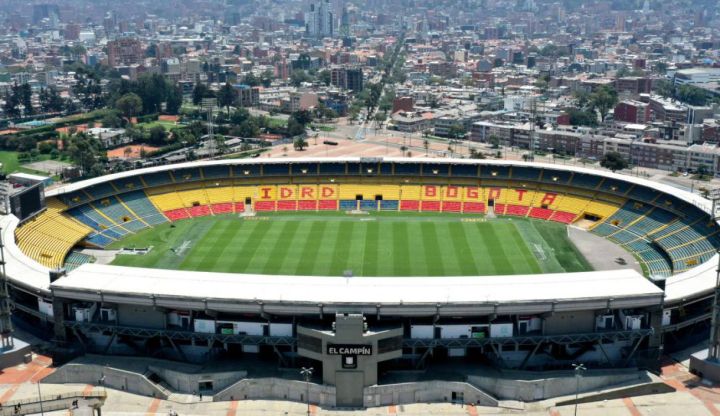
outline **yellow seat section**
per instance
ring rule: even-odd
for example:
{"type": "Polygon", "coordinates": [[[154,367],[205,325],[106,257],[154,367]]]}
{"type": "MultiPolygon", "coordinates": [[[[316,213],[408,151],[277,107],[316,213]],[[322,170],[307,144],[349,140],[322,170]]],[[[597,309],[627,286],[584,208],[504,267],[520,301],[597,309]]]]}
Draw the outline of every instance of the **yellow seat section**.
{"type": "Polygon", "coordinates": [[[67,207],[61,202],[54,198],[46,199],[47,209],[36,217],[26,222],[16,229],[15,234],[18,247],[27,255],[47,267],[52,268],[60,268],[67,254],[74,246],[88,235],[93,230],[64,214],[67,207]]]}
{"type": "Polygon", "coordinates": [[[355,200],[357,195],[362,195],[364,199],[368,200],[372,200],[377,193],[377,185],[350,184],[340,184],[339,187],[339,199],[344,200],[355,200]]]}
{"type": "Polygon", "coordinates": [[[371,196],[378,195],[382,195],[383,200],[400,200],[400,186],[396,185],[382,184],[384,185],[379,185],[375,186],[375,193],[371,196]]]}
{"type": "Polygon", "coordinates": [[[535,198],[536,192],[528,189],[522,188],[507,188],[502,190],[505,195],[504,203],[512,205],[530,206],[535,198]]]}
{"type": "Polygon", "coordinates": [[[207,195],[203,188],[198,189],[179,191],[177,193],[180,199],[183,201],[184,207],[191,207],[195,205],[208,205],[209,203],[207,195]]]}
{"type": "Polygon", "coordinates": [[[400,199],[405,200],[420,200],[421,191],[421,187],[417,185],[401,185],[400,190],[400,199]]]}
{"type": "Polygon", "coordinates": [[[584,210],[585,213],[594,215],[599,217],[602,219],[609,217],[616,212],[620,206],[600,201],[590,201],[584,210]]]}
{"type": "Polygon", "coordinates": [[[206,193],[209,203],[214,204],[222,203],[233,202],[234,198],[234,191],[232,186],[211,186],[206,187],[206,193]]]}
{"type": "Polygon", "coordinates": [[[232,199],[237,202],[245,202],[245,198],[251,198],[253,201],[256,197],[256,190],[254,186],[234,186],[232,189],[233,195],[232,199]]]}
{"type": "Polygon", "coordinates": [[[562,196],[559,203],[554,207],[551,206],[551,208],[559,211],[568,212],[578,214],[584,212],[587,208],[590,202],[588,199],[576,196],[566,194],[562,196]]]}
{"type": "Polygon", "coordinates": [[[177,192],[172,191],[167,193],[151,195],[148,196],[152,203],[161,211],[165,211],[179,209],[184,207],[184,202],[180,197],[177,192]]]}

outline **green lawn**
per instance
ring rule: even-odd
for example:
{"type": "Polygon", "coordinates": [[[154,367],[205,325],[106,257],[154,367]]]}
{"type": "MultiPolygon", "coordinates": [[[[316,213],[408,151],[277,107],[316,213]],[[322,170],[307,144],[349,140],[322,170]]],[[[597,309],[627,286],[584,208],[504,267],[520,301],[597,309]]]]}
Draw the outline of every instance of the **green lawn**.
{"type": "Polygon", "coordinates": [[[142,123],[138,123],[135,127],[141,127],[147,130],[154,128],[152,127],[160,126],[164,127],[168,131],[174,129],[181,129],[187,126],[180,124],[176,124],[175,122],[155,120],[150,122],[142,123]]]}
{"type": "MultiPolygon", "coordinates": [[[[2,171],[7,174],[18,172],[47,176],[47,173],[27,168],[22,167],[18,159],[18,152],[10,151],[0,151],[0,163],[2,163],[2,171]]],[[[37,161],[41,161],[50,159],[50,156],[46,154],[42,154],[31,161],[23,161],[23,163],[29,163],[37,161]]]]}
{"type": "Polygon", "coordinates": [[[587,271],[592,268],[568,239],[564,225],[523,219],[496,219],[485,221],[475,216],[470,223],[465,216],[444,214],[440,215],[383,213],[359,217],[335,213],[314,215],[302,213],[272,214],[245,220],[232,215],[200,218],[167,224],[141,232],[114,244],[111,248],[130,247],[153,247],[149,254],[139,256],[119,255],[113,263],[117,265],[204,271],[271,274],[339,276],[349,269],[357,276],[428,276],[499,275],[587,271]]]}

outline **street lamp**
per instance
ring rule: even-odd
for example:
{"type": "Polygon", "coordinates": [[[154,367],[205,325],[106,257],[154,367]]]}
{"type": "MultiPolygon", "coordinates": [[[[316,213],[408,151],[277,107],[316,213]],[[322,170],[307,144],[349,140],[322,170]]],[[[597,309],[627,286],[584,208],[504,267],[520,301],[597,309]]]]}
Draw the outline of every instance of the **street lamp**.
{"type": "Polygon", "coordinates": [[[572,364],[574,370],[576,381],[575,403],[574,410],[574,415],[577,416],[578,399],[579,393],[579,382],[583,372],[587,370],[584,364],[572,364]]]}
{"type": "Polygon", "coordinates": [[[37,387],[39,399],[40,413],[44,416],[43,401],[42,402],[41,389],[41,385],[40,387],[41,382],[38,378],[37,384],[37,387]]]}
{"type": "Polygon", "coordinates": [[[309,416],[311,412],[310,411],[310,407],[309,386],[309,382],[313,372],[313,368],[312,367],[308,368],[302,367],[301,372],[302,377],[303,375],[306,383],[306,389],[307,411],[307,415],[309,416]]]}

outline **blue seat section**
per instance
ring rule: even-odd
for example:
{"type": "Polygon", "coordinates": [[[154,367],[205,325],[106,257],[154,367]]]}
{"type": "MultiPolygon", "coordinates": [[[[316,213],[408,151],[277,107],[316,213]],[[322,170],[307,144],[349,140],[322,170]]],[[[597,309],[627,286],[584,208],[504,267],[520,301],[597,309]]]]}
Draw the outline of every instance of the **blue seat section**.
{"type": "Polygon", "coordinates": [[[117,192],[110,183],[106,182],[107,183],[102,183],[85,188],[84,191],[88,194],[95,200],[116,194],[117,192]]]}
{"type": "Polygon", "coordinates": [[[614,242],[622,245],[637,239],[642,236],[624,229],[620,229],[615,233],[610,236],[609,239],[614,242]]]}
{"type": "Polygon", "coordinates": [[[649,234],[649,238],[653,240],[658,239],[663,237],[674,233],[686,227],[687,223],[683,221],[679,220],[669,224],[668,226],[656,232],[649,234]]]}
{"type": "Polygon", "coordinates": [[[137,217],[126,208],[115,195],[92,203],[93,206],[116,223],[120,224],[134,220],[137,217]]]}
{"type": "Polygon", "coordinates": [[[340,200],[339,207],[340,210],[353,210],[357,209],[357,201],[355,200],[340,200]]]}
{"type": "Polygon", "coordinates": [[[203,175],[205,179],[224,178],[228,178],[230,175],[230,170],[228,166],[207,166],[202,168],[203,175]]]}
{"type": "Polygon", "coordinates": [[[107,229],[101,232],[101,234],[116,240],[122,238],[124,234],[119,233],[118,231],[118,227],[114,227],[113,229],[107,229]]]}
{"type": "Polygon", "coordinates": [[[422,165],[422,172],[424,176],[449,176],[449,167],[448,165],[429,163],[427,163],[422,165]]]}
{"type": "Polygon", "coordinates": [[[167,171],[158,172],[144,175],[142,175],[142,180],[150,187],[165,185],[174,183],[172,178],[167,171]]]}
{"type": "Polygon", "coordinates": [[[123,192],[137,189],[141,189],[144,187],[139,177],[134,175],[133,177],[123,178],[113,181],[114,186],[121,192],[123,192]]]}
{"type": "Polygon", "coordinates": [[[492,179],[508,179],[510,174],[510,168],[505,166],[489,166],[481,168],[481,176],[485,178],[492,179]]]}
{"type": "Polygon", "coordinates": [[[474,165],[453,165],[452,168],[452,176],[457,177],[478,177],[478,166],[474,165]]]}
{"type": "Polygon", "coordinates": [[[579,174],[577,173],[572,177],[571,184],[578,187],[590,189],[595,189],[601,182],[602,178],[598,176],[586,174],[579,174]]]}
{"type": "Polygon", "coordinates": [[[642,186],[636,185],[631,192],[630,195],[632,198],[637,200],[642,201],[650,202],[654,200],[658,197],[659,193],[658,191],[648,188],[642,186]]]}
{"type": "Polygon", "coordinates": [[[231,167],[233,177],[244,177],[259,176],[261,172],[261,165],[254,165],[248,164],[246,165],[236,165],[231,167]]]}
{"type": "Polygon", "coordinates": [[[173,175],[177,183],[186,182],[197,181],[201,179],[200,172],[199,168],[186,168],[184,169],[180,169],[172,171],[172,175],[173,175]]]}
{"type": "Polygon", "coordinates": [[[289,176],[289,169],[287,164],[267,164],[263,166],[263,174],[266,176],[289,176]]]}
{"type": "Polygon", "coordinates": [[[649,211],[649,207],[638,202],[628,201],[622,207],[606,220],[606,223],[613,224],[621,227],[625,227],[645,214],[649,211]]]}
{"type": "Polygon", "coordinates": [[[399,162],[395,164],[395,175],[419,175],[420,171],[419,164],[415,163],[410,163],[408,164],[399,162]]]}
{"type": "Polygon", "coordinates": [[[383,200],[380,205],[380,209],[386,211],[397,211],[399,208],[399,201],[395,200],[383,200]]]}
{"type": "Polygon", "coordinates": [[[567,184],[570,180],[572,175],[571,172],[563,171],[556,171],[545,169],[542,176],[542,182],[554,184],[567,184]]]}
{"type": "Polygon", "coordinates": [[[512,179],[537,181],[539,178],[539,173],[537,169],[527,168],[523,167],[516,166],[512,168],[512,179]]]}
{"type": "Polygon", "coordinates": [[[592,231],[594,233],[601,236],[607,236],[616,232],[619,228],[607,223],[608,222],[603,222],[595,227],[592,231]]]}
{"type": "MultiPolygon", "coordinates": [[[[89,205],[82,205],[69,211],[69,214],[85,224],[99,231],[115,227],[117,226],[105,218],[97,211],[89,205]]],[[[115,231],[121,235],[128,234],[125,230],[119,228],[115,231]]]]}
{"type": "Polygon", "coordinates": [[[65,258],[64,268],[69,272],[75,269],[83,264],[89,263],[93,263],[95,260],[95,258],[89,255],[84,254],[77,251],[73,251],[65,258]]]}
{"type": "Polygon", "coordinates": [[[76,191],[71,193],[59,196],[63,203],[64,203],[70,207],[72,207],[89,201],[88,195],[81,191],[76,191]]]}
{"type": "Polygon", "coordinates": [[[156,208],[147,197],[143,191],[134,191],[121,195],[120,197],[125,204],[139,217],[152,226],[164,223],[168,221],[166,217],[156,209],[156,208]]]}
{"type": "Polygon", "coordinates": [[[377,210],[378,208],[378,201],[372,200],[361,200],[360,203],[360,209],[366,211],[370,211],[377,210]]]}
{"type": "Polygon", "coordinates": [[[623,195],[627,193],[633,185],[626,182],[613,179],[609,178],[605,178],[600,186],[599,190],[608,193],[619,195],[623,195]]]}
{"type": "Polygon", "coordinates": [[[133,232],[137,232],[144,229],[149,227],[143,222],[138,219],[132,219],[132,220],[124,222],[121,223],[122,227],[128,230],[133,232]]]}
{"type": "Polygon", "coordinates": [[[392,168],[392,164],[391,163],[383,162],[385,163],[380,163],[380,173],[381,175],[390,176],[393,174],[392,168]]]}
{"type": "Polygon", "coordinates": [[[290,167],[292,175],[303,176],[312,176],[317,175],[318,169],[318,164],[309,162],[307,163],[301,163],[291,164],[290,167]]]}
{"type": "Polygon", "coordinates": [[[331,175],[341,175],[345,174],[345,164],[341,163],[320,163],[320,174],[322,175],[326,174],[331,175]]]}
{"type": "Polygon", "coordinates": [[[671,223],[676,217],[672,214],[664,210],[657,208],[655,208],[643,218],[630,226],[629,229],[637,234],[645,235],[663,226],[663,225],[671,223]]]}
{"type": "Polygon", "coordinates": [[[99,234],[95,233],[97,234],[91,234],[88,238],[87,236],[86,241],[92,244],[102,247],[104,247],[113,242],[113,240],[103,235],[99,234]]]}

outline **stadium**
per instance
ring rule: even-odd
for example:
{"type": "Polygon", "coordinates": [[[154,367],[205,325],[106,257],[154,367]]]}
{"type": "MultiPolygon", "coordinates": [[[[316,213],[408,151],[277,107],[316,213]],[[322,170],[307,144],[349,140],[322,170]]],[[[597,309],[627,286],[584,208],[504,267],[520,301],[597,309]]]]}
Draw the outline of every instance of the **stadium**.
{"type": "MultiPolygon", "coordinates": [[[[230,357],[247,357],[289,368],[312,365],[322,377],[322,389],[310,397],[335,406],[363,406],[412,401],[419,395],[397,396],[377,388],[389,373],[470,363],[503,369],[528,370],[562,369],[580,361],[593,368],[653,367],[661,352],[706,338],[711,315],[720,232],[709,200],[653,181],[575,166],[505,161],[446,159],[335,158],[204,161],[139,169],[74,183],[18,199],[0,221],[6,269],[16,319],[72,351],[162,358],[190,362],[205,362],[230,357]],[[570,236],[583,235],[585,249],[570,236]],[[620,262],[618,250],[631,260],[620,262]]],[[[481,402],[481,393],[463,392],[481,402]]]]}

